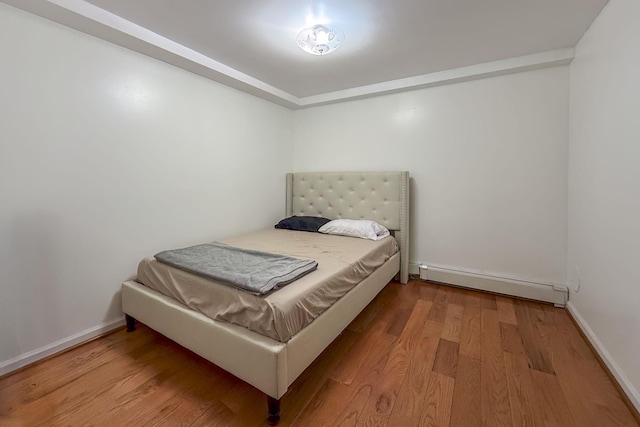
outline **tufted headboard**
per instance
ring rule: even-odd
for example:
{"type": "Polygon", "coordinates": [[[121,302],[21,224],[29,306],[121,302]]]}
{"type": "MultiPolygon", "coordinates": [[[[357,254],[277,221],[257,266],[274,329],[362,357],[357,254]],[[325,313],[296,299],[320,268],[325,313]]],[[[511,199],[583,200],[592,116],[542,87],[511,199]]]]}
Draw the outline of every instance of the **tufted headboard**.
{"type": "Polygon", "coordinates": [[[409,172],[303,172],[287,174],[286,212],[288,216],[295,215],[320,216],[332,219],[346,218],[353,219],[367,219],[375,221],[393,231],[400,247],[400,281],[405,284],[408,280],[409,242],[409,172]]]}

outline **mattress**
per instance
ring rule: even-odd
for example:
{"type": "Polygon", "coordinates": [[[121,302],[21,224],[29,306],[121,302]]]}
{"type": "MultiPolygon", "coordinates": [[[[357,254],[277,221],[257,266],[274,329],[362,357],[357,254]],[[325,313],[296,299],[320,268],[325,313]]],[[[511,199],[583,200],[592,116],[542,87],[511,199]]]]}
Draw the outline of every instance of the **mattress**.
{"type": "Polygon", "coordinates": [[[314,271],[286,286],[263,296],[259,296],[180,270],[157,261],[152,257],[143,259],[138,266],[138,282],[163,294],[169,296],[215,320],[233,323],[281,342],[286,342],[361,281],[382,265],[398,251],[398,246],[393,236],[377,241],[307,232],[273,229],[268,229],[223,240],[227,244],[238,247],[316,260],[319,267],[314,271]]]}

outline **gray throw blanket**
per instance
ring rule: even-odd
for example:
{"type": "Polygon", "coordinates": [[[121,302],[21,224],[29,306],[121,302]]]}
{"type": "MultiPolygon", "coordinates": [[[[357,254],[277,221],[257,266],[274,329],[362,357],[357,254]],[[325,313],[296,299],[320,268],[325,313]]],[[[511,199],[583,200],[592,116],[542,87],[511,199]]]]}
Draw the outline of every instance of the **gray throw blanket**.
{"type": "Polygon", "coordinates": [[[307,260],[252,250],[243,249],[215,242],[179,249],[164,251],[154,255],[158,261],[188,272],[218,281],[257,295],[261,295],[292,282],[317,268],[318,263],[313,260],[307,260]]]}

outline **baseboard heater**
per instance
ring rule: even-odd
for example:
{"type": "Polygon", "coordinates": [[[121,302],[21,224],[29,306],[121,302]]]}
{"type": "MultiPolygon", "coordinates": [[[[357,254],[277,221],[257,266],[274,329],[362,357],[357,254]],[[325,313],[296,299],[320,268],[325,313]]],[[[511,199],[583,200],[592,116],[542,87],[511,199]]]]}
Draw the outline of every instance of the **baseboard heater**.
{"type": "Polygon", "coordinates": [[[566,286],[562,285],[539,283],[495,276],[481,274],[437,266],[427,265],[419,265],[419,275],[421,279],[453,285],[516,297],[552,303],[556,306],[563,307],[566,305],[568,298],[568,290],[566,286]]]}

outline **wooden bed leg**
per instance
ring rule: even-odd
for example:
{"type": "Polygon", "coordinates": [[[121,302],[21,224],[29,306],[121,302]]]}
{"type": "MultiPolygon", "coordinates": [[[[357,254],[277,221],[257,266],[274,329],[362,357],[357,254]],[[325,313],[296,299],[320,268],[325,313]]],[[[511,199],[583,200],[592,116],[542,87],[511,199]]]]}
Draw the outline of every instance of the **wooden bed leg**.
{"type": "Polygon", "coordinates": [[[268,424],[271,426],[275,426],[279,423],[280,419],[280,399],[276,399],[270,396],[267,396],[268,410],[268,424]]]}
{"type": "Polygon", "coordinates": [[[136,327],[136,319],[131,316],[127,314],[125,314],[126,324],[127,328],[126,330],[127,332],[131,332],[135,331],[136,327]]]}

